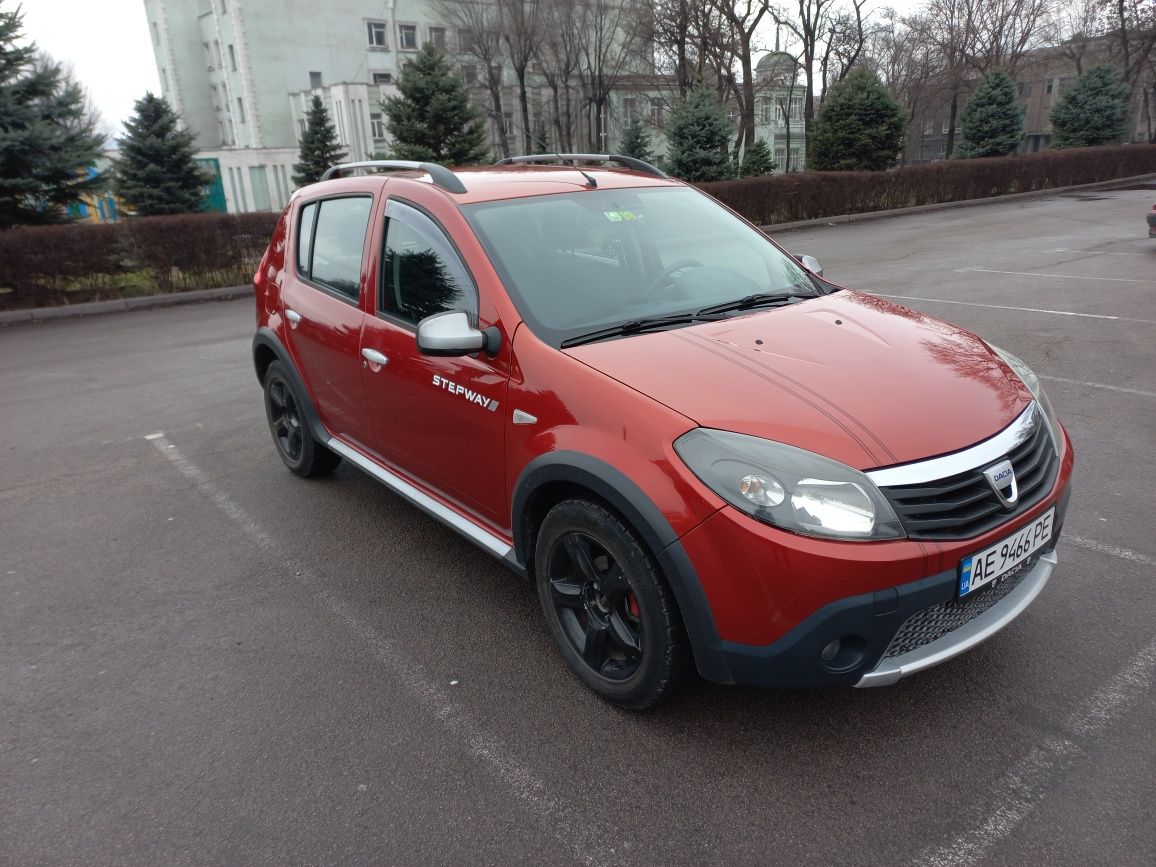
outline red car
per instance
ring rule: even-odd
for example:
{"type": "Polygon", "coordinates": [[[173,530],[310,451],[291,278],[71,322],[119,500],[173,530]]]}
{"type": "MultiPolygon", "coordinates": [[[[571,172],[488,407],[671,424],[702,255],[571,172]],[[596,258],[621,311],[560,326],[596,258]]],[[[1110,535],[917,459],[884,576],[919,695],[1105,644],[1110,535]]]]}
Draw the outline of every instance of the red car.
{"type": "Polygon", "coordinates": [[[631,158],[566,154],[575,165],[539,165],[541,156],[455,172],[437,165],[387,161],[336,167],[329,178],[298,191],[284,212],[255,278],[257,322],[253,356],[277,453],[293,473],[315,477],[349,461],[535,582],[549,631],[568,665],[587,686],[620,707],[645,708],[662,698],[691,666],[712,682],[775,686],[882,685],[943,661],[989,637],[1026,609],[1048,580],[1068,499],[1073,449],[1038,380],[1021,361],[972,334],[914,310],[827,283],[813,259],[791,257],[757,229],[703,193],[631,158]]]}

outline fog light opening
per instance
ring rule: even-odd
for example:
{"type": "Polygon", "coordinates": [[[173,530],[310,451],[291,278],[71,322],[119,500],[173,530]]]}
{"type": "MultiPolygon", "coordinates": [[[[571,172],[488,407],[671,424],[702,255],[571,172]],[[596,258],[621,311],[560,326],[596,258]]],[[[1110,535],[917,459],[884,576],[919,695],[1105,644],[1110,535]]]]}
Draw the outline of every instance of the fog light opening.
{"type": "Polygon", "coordinates": [[[833,639],[822,648],[819,654],[821,664],[828,671],[834,673],[844,673],[859,667],[864,661],[866,654],[866,640],[860,636],[850,635],[833,639]]]}

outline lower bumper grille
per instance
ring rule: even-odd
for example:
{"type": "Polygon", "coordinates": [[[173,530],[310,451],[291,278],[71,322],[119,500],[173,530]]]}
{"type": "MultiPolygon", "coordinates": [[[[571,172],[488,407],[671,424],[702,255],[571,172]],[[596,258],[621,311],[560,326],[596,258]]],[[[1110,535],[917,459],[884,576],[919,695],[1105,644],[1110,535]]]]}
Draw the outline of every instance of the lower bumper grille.
{"type": "Polygon", "coordinates": [[[993,584],[975,591],[962,599],[953,599],[928,607],[910,616],[897,631],[882,658],[887,659],[905,654],[931,643],[959,628],[990,609],[1012,592],[1034,567],[1044,552],[1040,550],[993,584]]]}

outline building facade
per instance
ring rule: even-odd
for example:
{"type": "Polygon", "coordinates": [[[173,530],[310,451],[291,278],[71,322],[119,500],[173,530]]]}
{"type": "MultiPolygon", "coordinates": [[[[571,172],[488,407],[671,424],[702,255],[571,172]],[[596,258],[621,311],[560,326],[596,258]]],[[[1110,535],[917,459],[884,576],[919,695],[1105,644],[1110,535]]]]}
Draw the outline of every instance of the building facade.
{"type": "MultiPolygon", "coordinates": [[[[309,103],[315,95],[326,105],[348,159],[367,159],[388,153],[392,144],[381,101],[395,94],[400,71],[426,41],[446,51],[475,95],[483,118],[490,114],[476,59],[469,51],[470,36],[440,17],[438,0],[329,0],[324,4],[302,0],[143,0],[163,94],[197,137],[202,164],[215,174],[215,200],[231,212],[282,208],[293,190],[292,175],[309,103]]],[[[583,99],[574,84],[575,123],[572,137],[577,149],[613,150],[634,116],[649,122],[654,154],[663,154],[665,121],[677,93],[670,78],[655,73],[649,59],[642,55],[614,87],[600,121],[579,108],[583,99]]],[[[779,170],[801,168],[803,151],[802,88],[784,83],[778,55],[767,55],[758,66],[756,131],[772,148],[779,170]]],[[[532,63],[529,70],[530,135],[546,129],[553,144],[552,94],[541,71],[532,63]]],[[[502,114],[511,152],[521,153],[524,137],[512,70],[502,69],[502,114]]],[[[500,154],[498,122],[488,118],[491,152],[500,154]]]]}

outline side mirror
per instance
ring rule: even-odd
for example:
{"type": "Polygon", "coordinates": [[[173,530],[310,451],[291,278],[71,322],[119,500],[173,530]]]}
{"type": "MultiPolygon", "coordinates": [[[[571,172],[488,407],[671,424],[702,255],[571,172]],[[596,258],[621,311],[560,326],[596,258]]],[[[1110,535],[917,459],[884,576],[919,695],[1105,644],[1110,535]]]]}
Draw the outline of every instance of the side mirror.
{"type": "Polygon", "coordinates": [[[416,334],[416,340],[419,351],[427,356],[458,357],[480,352],[485,347],[487,342],[485,334],[471,325],[469,315],[464,311],[448,311],[427,317],[419,322],[416,334]]]}
{"type": "Polygon", "coordinates": [[[795,257],[805,268],[817,276],[823,277],[823,268],[817,259],[810,255],[804,254],[795,257]]]}
{"type": "Polygon", "coordinates": [[[496,356],[502,347],[501,330],[495,324],[481,330],[472,327],[468,314],[464,311],[449,311],[427,317],[418,323],[416,341],[419,351],[423,354],[432,356],[457,357],[474,354],[484,350],[489,356],[496,356]]]}

